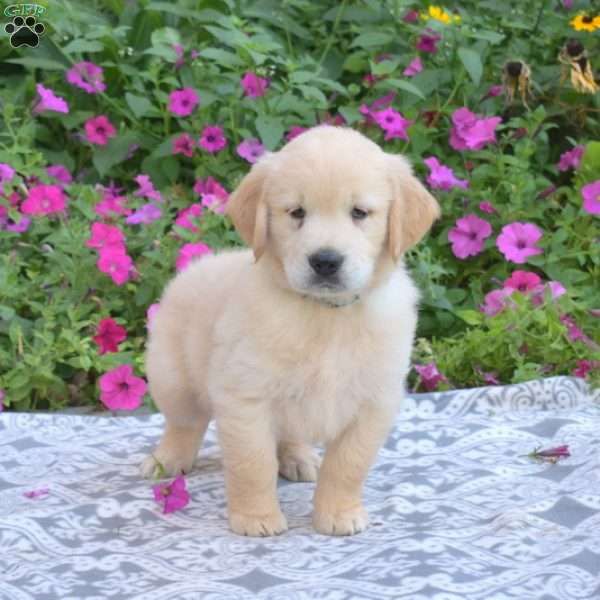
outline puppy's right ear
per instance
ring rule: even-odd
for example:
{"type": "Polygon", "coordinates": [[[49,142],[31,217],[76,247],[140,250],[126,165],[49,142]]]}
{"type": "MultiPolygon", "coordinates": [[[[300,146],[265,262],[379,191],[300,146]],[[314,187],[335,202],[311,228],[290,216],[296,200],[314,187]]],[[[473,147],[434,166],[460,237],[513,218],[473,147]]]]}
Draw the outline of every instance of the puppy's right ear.
{"type": "Polygon", "coordinates": [[[236,229],[246,244],[253,249],[256,263],[265,251],[268,233],[268,210],[264,200],[264,188],[267,172],[267,165],[262,160],[253,166],[251,170],[242,180],[236,189],[231,195],[226,205],[225,214],[230,217],[236,229]]]}

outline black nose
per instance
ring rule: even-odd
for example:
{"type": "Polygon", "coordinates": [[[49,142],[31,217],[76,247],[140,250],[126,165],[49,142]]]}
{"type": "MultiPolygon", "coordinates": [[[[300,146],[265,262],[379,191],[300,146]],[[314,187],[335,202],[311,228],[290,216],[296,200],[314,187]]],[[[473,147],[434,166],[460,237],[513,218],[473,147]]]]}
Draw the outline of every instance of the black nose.
{"type": "Polygon", "coordinates": [[[331,249],[324,249],[316,252],[309,256],[308,260],[311,267],[318,275],[326,277],[333,275],[338,271],[345,258],[338,252],[331,249]]]}

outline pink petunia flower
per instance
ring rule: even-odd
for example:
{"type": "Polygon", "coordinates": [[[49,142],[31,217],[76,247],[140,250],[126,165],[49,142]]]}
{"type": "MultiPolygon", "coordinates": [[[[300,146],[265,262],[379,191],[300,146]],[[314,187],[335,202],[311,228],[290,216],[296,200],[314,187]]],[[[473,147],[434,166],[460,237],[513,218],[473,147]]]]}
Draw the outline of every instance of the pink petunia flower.
{"type": "Polygon", "coordinates": [[[409,10],[402,18],[404,22],[411,23],[415,23],[418,21],[419,15],[418,11],[414,10],[409,10]]]}
{"type": "Polygon", "coordinates": [[[172,147],[173,145],[173,154],[182,154],[189,157],[193,157],[193,152],[195,145],[195,141],[189,134],[185,133],[173,140],[172,147]]]}
{"type": "Polygon", "coordinates": [[[442,38],[440,35],[434,34],[435,35],[421,34],[417,40],[416,49],[428,53],[437,53],[438,49],[437,44],[442,38]]]}
{"type": "Polygon", "coordinates": [[[534,306],[539,306],[543,304],[545,297],[546,288],[550,290],[551,297],[553,300],[565,294],[567,289],[558,281],[551,281],[545,284],[541,284],[537,286],[532,290],[531,295],[532,302],[534,306]]]}
{"type": "Polygon", "coordinates": [[[491,203],[487,202],[482,202],[478,205],[480,210],[489,214],[492,214],[497,212],[496,210],[491,203]]]}
{"type": "Polygon", "coordinates": [[[466,180],[461,180],[456,178],[451,168],[441,164],[436,157],[431,156],[423,161],[428,167],[430,169],[430,173],[427,178],[427,182],[433,189],[448,190],[455,188],[460,188],[464,189],[469,186],[469,182],[466,180]]]}
{"type": "Polygon", "coordinates": [[[110,410],[134,410],[140,406],[147,387],[144,379],[134,376],[131,365],[122,365],[107,372],[99,378],[100,398],[101,402],[110,410]]]}
{"type": "Polygon", "coordinates": [[[424,386],[427,391],[432,391],[436,389],[440,382],[447,382],[447,378],[439,372],[439,371],[434,361],[424,365],[414,365],[414,369],[419,375],[424,386]]]}
{"type": "Polygon", "coordinates": [[[483,95],[479,102],[483,102],[485,100],[490,98],[499,96],[502,92],[503,88],[501,85],[492,85],[488,90],[484,96],[483,95]]]}
{"type": "Polygon", "coordinates": [[[11,166],[5,163],[0,163],[0,186],[4,183],[9,183],[13,178],[16,172],[11,166]]]}
{"type": "Polygon", "coordinates": [[[200,203],[195,203],[179,212],[174,223],[175,225],[189,230],[195,233],[199,233],[200,228],[189,219],[193,218],[198,219],[201,217],[205,207],[200,203]]]}
{"type": "Polygon", "coordinates": [[[475,371],[484,381],[488,385],[500,385],[500,381],[497,378],[497,372],[484,372],[479,366],[474,366],[475,371]]]}
{"type": "Polygon", "coordinates": [[[162,202],[162,196],[160,192],[155,189],[151,180],[149,176],[145,174],[140,174],[133,179],[139,185],[139,189],[134,192],[134,196],[139,197],[145,197],[158,202],[162,202]]]}
{"type": "Polygon", "coordinates": [[[146,313],[147,323],[146,325],[147,329],[151,329],[154,318],[161,304],[157,303],[153,303],[148,308],[146,313]]]}
{"type": "Polygon", "coordinates": [[[92,338],[99,347],[99,354],[118,352],[118,345],[127,338],[127,333],[126,329],[119,325],[111,318],[104,318],[99,323],[96,331],[96,335],[92,338]]]}
{"type": "Polygon", "coordinates": [[[222,150],[227,145],[227,141],[224,136],[223,129],[217,126],[208,126],[203,129],[199,144],[202,148],[211,153],[216,153],[222,150]]]}
{"type": "Polygon", "coordinates": [[[600,361],[591,360],[585,359],[581,359],[576,361],[576,368],[571,372],[574,376],[585,379],[590,372],[596,368],[600,367],[600,361]]]}
{"type": "Polygon", "coordinates": [[[29,189],[28,196],[21,206],[21,212],[25,214],[40,215],[45,215],[63,211],[65,210],[66,200],[62,188],[55,185],[39,185],[29,189]]]}
{"type": "Polygon", "coordinates": [[[254,163],[265,153],[265,148],[257,138],[249,138],[239,144],[236,149],[237,154],[250,163],[254,163]]]}
{"type": "Polygon", "coordinates": [[[203,243],[186,243],[181,248],[178,256],[176,260],[176,270],[179,272],[188,267],[194,257],[213,253],[212,249],[207,245],[203,243]]]}
{"type": "Polygon", "coordinates": [[[188,87],[180,90],[176,90],[170,93],[169,98],[168,110],[172,113],[180,117],[189,116],[195,109],[200,102],[200,98],[193,88],[188,87]]]}
{"type": "Polygon", "coordinates": [[[541,283],[541,278],[535,273],[517,270],[513,272],[510,278],[506,279],[503,285],[504,288],[509,288],[524,294],[528,294],[534,291],[541,283]]]}
{"type": "Polygon", "coordinates": [[[63,98],[56,96],[52,90],[43,86],[42,84],[37,84],[36,88],[39,98],[37,103],[34,107],[32,111],[35,115],[45,111],[51,111],[68,114],[69,112],[69,107],[67,102],[63,98]]]}
{"type": "Polygon", "coordinates": [[[170,484],[158,484],[153,486],[154,499],[160,503],[164,503],[163,508],[163,514],[174,512],[182,509],[188,504],[190,497],[186,487],[186,481],[184,475],[178,475],[170,484]]]}
{"type": "Polygon", "coordinates": [[[246,72],[241,80],[241,84],[244,90],[245,95],[252,98],[264,96],[270,83],[269,79],[262,78],[252,72],[246,72]]]}
{"type": "Polygon", "coordinates": [[[175,68],[178,69],[182,67],[185,63],[184,55],[185,53],[183,46],[179,44],[172,44],[171,46],[175,52],[177,56],[177,58],[175,64],[175,68]]]}
{"type": "Polygon", "coordinates": [[[105,218],[110,217],[113,215],[127,215],[131,214],[132,210],[124,205],[127,201],[126,197],[106,195],[103,200],[95,205],[94,209],[96,213],[105,218]]]}
{"type": "Polygon", "coordinates": [[[562,324],[566,326],[568,336],[571,341],[580,341],[589,347],[600,351],[600,346],[580,329],[573,318],[568,315],[564,314],[559,319],[562,324]]]}
{"type": "Polygon", "coordinates": [[[91,225],[91,238],[88,239],[85,244],[88,247],[100,250],[111,247],[124,250],[125,246],[125,238],[123,232],[116,226],[96,222],[91,225]]]}
{"type": "Polygon", "coordinates": [[[131,215],[126,218],[125,222],[128,224],[149,224],[157,220],[161,217],[161,210],[154,203],[147,203],[141,207],[131,215]]]}
{"type": "Polygon", "coordinates": [[[469,256],[474,256],[478,254],[483,250],[484,242],[492,233],[492,227],[489,223],[473,214],[470,214],[457,220],[454,228],[448,232],[448,238],[452,245],[452,251],[455,256],[461,259],[465,259],[469,256]]]}
{"type": "Polygon", "coordinates": [[[543,235],[543,231],[534,224],[515,222],[504,226],[496,241],[496,245],[506,259],[517,264],[522,264],[527,262],[528,257],[538,255],[544,253],[541,248],[536,247],[536,243],[540,240],[543,235]]]}
{"type": "Polygon", "coordinates": [[[510,288],[505,288],[498,290],[494,290],[485,295],[484,304],[479,307],[482,312],[487,316],[492,317],[499,313],[512,303],[508,298],[513,294],[514,290],[510,288]]]}
{"type": "Polygon", "coordinates": [[[410,140],[406,129],[415,122],[414,121],[406,119],[399,113],[390,107],[389,108],[370,114],[386,133],[384,139],[387,141],[394,138],[399,138],[405,140],[410,140]]]}
{"type": "Polygon", "coordinates": [[[576,145],[572,150],[564,152],[560,157],[559,163],[557,165],[558,170],[563,172],[572,169],[576,170],[579,166],[585,150],[585,146],[581,145],[576,145]]]}
{"type": "Polygon", "coordinates": [[[423,65],[420,57],[416,57],[410,62],[408,66],[404,70],[402,74],[408,77],[412,77],[423,71],[423,65]]]}
{"type": "Polygon", "coordinates": [[[115,284],[119,286],[127,282],[130,277],[130,272],[133,265],[133,261],[126,253],[124,247],[108,246],[100,250],[100,257],[96,264],[99,270],[109,275],[115,284]]]}
{"type": "Polygon", "coordinates": [[[574,2],[574,0],[562,0],[562,4],[563,6],[566,10],[570,10],[573,6],[574,2]]]}
{"type": "Polygon", "coordinates": [[[114,127],[105,115],[100,115],[100,116],[88,119],[84,126],[87,140],[92,144],[105,145],[108,143],[109,138],[115,137],[116,131],[114,127]]]}
{"type": "Polygon", "coordinates": [[[498,125],[502,121],[501,117],[497,117],[481,118],[464,107],[455,111],[452,116],[453,127],[451,131],[449,143],[455,150],[480,150],[489,143],[496,141],[495,130],[498,125]]]}
{"type": "Polygon", "coordinates": [[[198,178],[193,187],[193,191],[201,197],[206,194],[214,195],[223,201],[227,200],[229,194],[211,175],[204,181],[198,178]]]}
{"type": "Polygon", "coordinates": [[[296,137],[297,137],[303,133],[308,130],[308,128],[299,126],[293,126],[288,132],[285,137],[287,141],[290,141],[296,137]]]}
{"type": "Polygon", "coordinates": [[[581,193],[584,200],[583,205],[583,209],[590,214],[600,214],[600,178],[594,182],[584,185],[581,189],[581,193]]]}
{"type": "Polygon", "coordinates": [[[89,61],[83,61],[76,64],[66,72],[66,80],[70,83],[82,89],[88,93],[93,94],[104,92],[106,87],[103,81],[103,68],[89,61]]]}
{"type": "Polygon", "coordinates": [[[72,182],[73,178],[71,174],[67,168],[64,165],[58,164],[56,165],[51,165],[46,168],[46,172],[49,176],[62,183],[66,185],[70,184],[72,182]]]}
{"type": "Polygon", "coordinates": [[[24,233],[29,227],[31,223],[31,219],[25,216],[21,216],[19,221],[11,223],[9,221],[5,226],[5,230],[15,233],[24,233]]]}

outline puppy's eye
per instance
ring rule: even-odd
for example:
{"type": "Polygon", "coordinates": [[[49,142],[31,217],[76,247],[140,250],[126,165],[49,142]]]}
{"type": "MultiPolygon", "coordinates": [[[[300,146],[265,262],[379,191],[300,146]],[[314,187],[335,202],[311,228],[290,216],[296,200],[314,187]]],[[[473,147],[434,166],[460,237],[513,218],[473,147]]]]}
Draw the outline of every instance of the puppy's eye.
{"type": "Polygon", "coordinates": [[[353,219],[361,220],[366,218],[368,216],[367,212],[358,208],[354,208],[351,212],[351,215],[353,219]]]}
{"type": "Polygon", "coordinates": [[[298,220],[304,218],[305,214],[305,210],[301,207],[294,210],[289,213],[292,217],[293,218],[298,220]]]}

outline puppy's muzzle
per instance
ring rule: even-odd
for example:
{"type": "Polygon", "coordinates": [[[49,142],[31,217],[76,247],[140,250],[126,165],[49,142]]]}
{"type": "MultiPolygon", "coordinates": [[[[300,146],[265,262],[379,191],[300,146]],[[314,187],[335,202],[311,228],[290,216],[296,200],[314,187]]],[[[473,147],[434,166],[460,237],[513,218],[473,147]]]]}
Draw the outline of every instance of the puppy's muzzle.
{"type": "Polygon", "coordinates": [[[315,273],[322,279],[333,279],[340,269],[345,257],[335,250],[326,248],[327,249],[322,249],[312,254],[308,258],[308,262],[315,273]]]}

